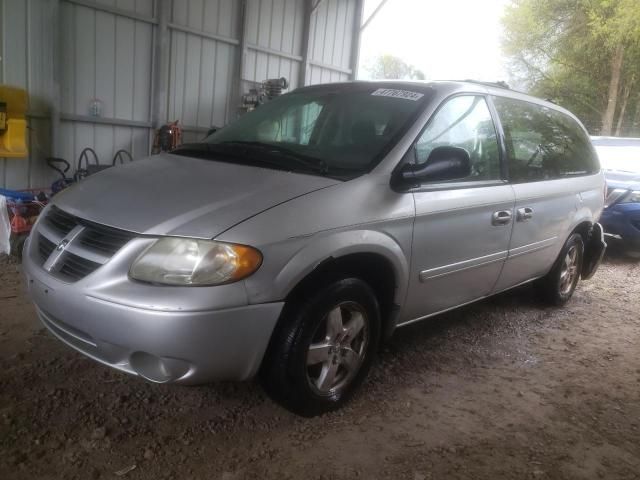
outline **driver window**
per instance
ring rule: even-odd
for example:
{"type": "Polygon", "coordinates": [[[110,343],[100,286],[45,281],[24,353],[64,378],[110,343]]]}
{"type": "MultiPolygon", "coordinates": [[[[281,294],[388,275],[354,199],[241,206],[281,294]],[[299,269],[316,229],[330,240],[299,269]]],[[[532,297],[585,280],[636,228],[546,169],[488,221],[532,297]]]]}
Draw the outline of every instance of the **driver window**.
{"type": "Polygon", "coordinates": [[[501,179],[499,148],[496,131],[485,99],[480,96],[457,96],[450,100],[436,113],[419,139],[416,145],[416,162],[420,164],[426,162],[432,150],[441,146],[451,146],[463,148],[469,152],[471,163],[471,175],[465,180],[474,181],[501,179]]]}

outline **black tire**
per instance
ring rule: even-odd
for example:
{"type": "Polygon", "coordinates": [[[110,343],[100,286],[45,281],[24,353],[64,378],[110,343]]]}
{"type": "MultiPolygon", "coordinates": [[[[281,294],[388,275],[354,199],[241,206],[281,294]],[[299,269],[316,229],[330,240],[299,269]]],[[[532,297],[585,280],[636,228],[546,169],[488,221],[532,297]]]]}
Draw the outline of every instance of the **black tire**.
{"type": "MultiPolygon", "coordinates": [[[[337,409],[348,400],[367,375],[378,347],[380,336],[380,313],[376,296],[368,284],[358,278],[347,278],[335,282],[312,293],[299,301],[287,304],[271,342],[260,372],[261,383],[271,398],[292,412],[309,417],[337,409]],[[326,360],[311,366],[307,363],[315,361],[309,352],[312,344],[317,346],[324,342],[340,344],[329,347],[326,360]],[[338,340],[329,340],[332,320],[340,315],[340,325],[344,325],[344,335],[338,340]],[[334,390],[321,391],[324,382],[329,376],[330,369],[338,382],[334,390]],[[360,317],[363,321],[357,337],[350,339],[349,325],[361,324],[360,317]],[[314,372],[318,372],[318,378],[314,379],[314,372]]],[[[357,327],[351,327],[352,332],[356,331],[357,327]]]]}
{"type": "Polygon", "coordinates": [[[536,287],[539,295],[542,301],[550,305],[557,306],[563,306],[571,299],[581,275],[584,253],[584,242],[581,235],[574,233],[567,240],[553,266],[549,273],[544,277],[536,281],[536,287]],[[566,279],[563,275],[567,268],[569,256],[575,251],[576,256],[574,262],[571,266],[574,268],[571,280],[566,279]]]}

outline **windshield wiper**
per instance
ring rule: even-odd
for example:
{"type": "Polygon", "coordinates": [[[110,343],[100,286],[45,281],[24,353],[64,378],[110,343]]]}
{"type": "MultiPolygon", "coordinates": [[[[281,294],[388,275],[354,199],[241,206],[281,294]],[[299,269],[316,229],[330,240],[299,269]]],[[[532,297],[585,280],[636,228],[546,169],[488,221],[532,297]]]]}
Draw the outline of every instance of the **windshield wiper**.
{"type": "Polygon", "coordinates": [[[179,155],[213,160],[220,159],[220,157],[229,157],[235,159],[239,163],[256,166],[267,166],[282,170],[290,170],[281,162],[275,161],[274,157],[257,159],[249,157],[230,145],[226,144],[211,144],[204,142],[198,143],[184,144],[168,153],[179,155]]]}
{"type": "Polygon", "coordinates": [[[325,161],[314,157],[310,157],[280,146],[271,144],[254,141],[226,141],[219,144],[211,144],[214,145],[226,145],[253,148],[280,158],[285,158],[314,171],[323,174],[329,173],[329,168],[325,161]]]}

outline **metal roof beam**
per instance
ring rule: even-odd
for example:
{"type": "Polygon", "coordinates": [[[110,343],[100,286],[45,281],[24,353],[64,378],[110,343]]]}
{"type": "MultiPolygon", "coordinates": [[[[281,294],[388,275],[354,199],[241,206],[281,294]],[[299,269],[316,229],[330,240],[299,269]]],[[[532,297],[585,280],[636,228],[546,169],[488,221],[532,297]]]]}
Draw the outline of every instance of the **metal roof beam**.
{"type": "Polygon", "coordinates": [[[360,28],[360,32],[364,31],[364,30],[378,14],[387,2],[389,0],[381,0],[381,2],[371,14],[364,22],[360,28]]]}

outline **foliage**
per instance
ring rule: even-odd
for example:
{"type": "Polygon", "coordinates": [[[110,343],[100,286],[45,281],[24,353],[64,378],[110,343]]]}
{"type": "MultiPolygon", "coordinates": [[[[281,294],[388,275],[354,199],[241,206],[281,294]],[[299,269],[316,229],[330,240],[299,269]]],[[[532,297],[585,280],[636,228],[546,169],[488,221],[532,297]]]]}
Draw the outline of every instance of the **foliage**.
{"type": "Polygon", "coordinates": [[[374,79],[404,79],[425,80],[425,74],[400,58],[389,54],[385,54],[377,57],[371,65],[367,68],[373,80],[374,79]]]}
{"type": "Polygon", "coordinates": [[[505,33],[503,43],[505,53],[509,58],[514,82],[536,95],[552,99],[572,111],[582,119],[592,133],[614,133],[640,136],[640,78],[640,0],[512,0],[503,19],[505,33]]]}

